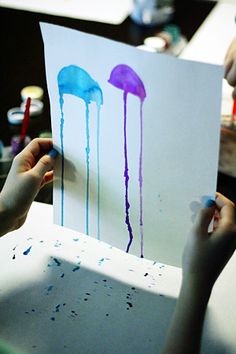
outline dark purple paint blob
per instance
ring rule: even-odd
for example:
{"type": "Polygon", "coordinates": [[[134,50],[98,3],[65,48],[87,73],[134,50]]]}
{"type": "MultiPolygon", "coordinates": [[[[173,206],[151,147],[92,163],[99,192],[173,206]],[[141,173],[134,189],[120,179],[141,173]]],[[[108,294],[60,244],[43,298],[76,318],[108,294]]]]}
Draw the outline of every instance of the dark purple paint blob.
{"type": "Polygon", "coordinates": [[[129,234],[129,241],[127,247],[126,252],[129,252],[130,247],[132,243],[133,237],[133,233],[132,228],[129,217],[129,210],[130,206],[128,194],[129,180],[128,156],[127,149],[127,97],[128,93],[137,96],[140,100],[140,142],[139,165],[139,201],[140,211],[139,222],[140,228],[141,250],[141,257],[143,257],[143,221],[142,198],[142,187],[143,183],[142,170],[143,139],[143,103],[146,96],[146,93],[144,85],[142,81],[132,68],[124,64],[120,64],[115,67],[112,71],[108,82],[120,89],[124,91],[123,97],[124,103],[124,152],[125,166],[124,170],[125,186],[125,211],[126,215],[125,222],[126,222],[129,234]]]}

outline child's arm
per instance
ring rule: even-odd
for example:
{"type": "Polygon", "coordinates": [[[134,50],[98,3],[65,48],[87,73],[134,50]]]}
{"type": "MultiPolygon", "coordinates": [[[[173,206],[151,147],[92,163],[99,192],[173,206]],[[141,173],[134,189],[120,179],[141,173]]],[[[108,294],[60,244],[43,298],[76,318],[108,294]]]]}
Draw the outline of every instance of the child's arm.
{"type": "Polygon", "coordinates": [[[218,193],[217,194],[216,203],[210,201],[207,207],[203,208],[199,214],[198,219],[189,237],[183,253],[183,273],[182,284],[180,293],[173,318],[162,353],[163,354],[196,354],[200,352],[201,337],[205,313],[213,285],[226,264],[234,252],[236,245],[236,228],[234,218],[234,206],[232,202],[218,193]],[[217,208],[220,216],[218,228],[211,234],[208,233],[208,226],[217,208]]]}
{"type": "Polygon", "coordinates": [[[33,140],[30,144],[15,157],[3,188],[0,195],[0,236],[1,236],[8,232],[16,229],[23,225],[30,207],[34,199],[42,186],[52,181],[53,177],[53,168],[54,160],[57,154],[53,148],[52,139],[40,139],[38,138],[33,140]]]}
{"type": "Polygon", "coordinates": [[[225,71],[224,74],[225,79],[228,81],[229,85],[233,86],[234,87],[233,94],[233,98],[236,99],[236,36],[233,41],[231,43],[227,51],[224,62],[225,71]]]}

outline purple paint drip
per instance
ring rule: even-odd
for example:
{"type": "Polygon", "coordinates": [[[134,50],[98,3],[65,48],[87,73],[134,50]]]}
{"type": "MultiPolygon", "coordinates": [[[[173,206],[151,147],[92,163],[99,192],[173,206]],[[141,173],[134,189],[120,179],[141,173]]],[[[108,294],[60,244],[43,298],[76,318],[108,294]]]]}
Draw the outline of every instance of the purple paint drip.
{"type": "Polygon", "coordinates": [[[129,240],[126,251],[128,253],[133,240],[133,234],[131,224],[129,218],[129,211],[130,205],[128,195],[128,186],[129,182],[128,165],[127,142],[127,133],[126,129],[127,125],[127,98],[128,92],[136,96],[140,99],[140,142],[139,165],[139,204],[140,212],[139,221],[140,229],[141,251],[141,257],[144,257],[143,248],[143,210],[142,203],[143,199],[142,192],[143,179],[142,172],[143,139],[143,103],[146,96],[146,93],[144,85],[142,81],[132,68],[124,64],[120,64],[115,67],[112,71],[108,82],[125,92],[123,97],[124,101],[124,152],[125,166],[124,170],[125,186],[125,212],[126,216],[125,221],[128,229],[129,235],[129,240]]]}
{"type": "Polygon", "coordinates": [[[143,101],[141,101],[140,108],[140,146],[139,165],[139,189],[140,209],[140,216],[139,220],[140,230],[141,250],[141,258],[145,257],[144,256],[144,251],[143,232],[143,208],[142,203],[143,197],[142,188],[143,182],[142,169],[142,165],[143,145],[143,101]]]}
{"type": "Polygon", "coordinates": [[[130,205],[128,195],[128,189],[129,177],[128,170],[129,172],[128,165],[127,145],[127,93],[128,92],[124,91],[124,97],[123,95],[124,103],[124,152],[125,166],[124,170],[125,186],[125,210],[126,216],[125,221],[128,229],[129,235],[129,241],[126,250],[127,254],[128,253],[133,240],[133,233],[129,217],[129,211],[130,205]]]}

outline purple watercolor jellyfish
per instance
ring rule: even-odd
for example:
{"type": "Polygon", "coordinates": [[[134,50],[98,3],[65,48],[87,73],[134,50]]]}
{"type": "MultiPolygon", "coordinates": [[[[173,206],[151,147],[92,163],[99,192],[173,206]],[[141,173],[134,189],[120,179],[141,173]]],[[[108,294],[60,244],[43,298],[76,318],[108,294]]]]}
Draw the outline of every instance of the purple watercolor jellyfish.
{"type": "Polygon", "coordinates": [[[126,250],[128,253],[132,243],[133,237],[133,233],[132,228],[129,217],[129,210],[130,206],[129,202],[128,191],[129,176],[127,146],[127,97],[128,93],[132,94],[136,96],[140,99],[140,143],[139,166],[139,195],[140,213],[139,222],[140,228],[141,250],[141,257],[144,257],[143,250],[143,221],[142,198],[142,186],[143,182],[142,171],[143,138],[143,103],[146,96],[146,93],[144,85],[142,81],[132,68],[124,64],[120,64],[115,67],[112,71],[108,82],[119,89],[124,91],[123,97],[124,103],[124,154],[125,166],[124,170],[125,186],[125,210],[126,216],[125,221],[128,229],[129,235],[129,241],[126,250]]]}

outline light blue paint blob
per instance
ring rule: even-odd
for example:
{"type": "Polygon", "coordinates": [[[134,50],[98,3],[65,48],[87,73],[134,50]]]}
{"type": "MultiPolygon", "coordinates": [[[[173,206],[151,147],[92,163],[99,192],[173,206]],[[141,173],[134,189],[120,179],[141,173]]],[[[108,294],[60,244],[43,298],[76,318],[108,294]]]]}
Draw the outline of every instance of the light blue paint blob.
{"type": "Polygon", "coordinates": [[[70,94],[82,99],[84,101],[86,110],[86,137],[87,143],[85,151],[86,151],[86,173],[87,177],[86,182],[86,234],[89,235],[89,178],[90,180],[89,171],[90,139],[89,128],[89,105],[92,101],[96,103],[98,112],[97,117],[97,176],[98,199],[97,203],[98,211],[98,228],[97,235],[99,240],[100,236],[100,167],[99,144],[100,122],[100,109],[103,102],[103,95],[100,87],[85,70],[75,65],[69,65],[69,66],[62,68],[58,75],[58,85],[60,100],[59,99],[61,114],[60,133],[62,162],[61,165],[62,170],[61,173],[61,225],[64,226],[64,138],[63,134],[64,124],[64,114],[63,109],[64,101],[63,94],[70,94]]]}

